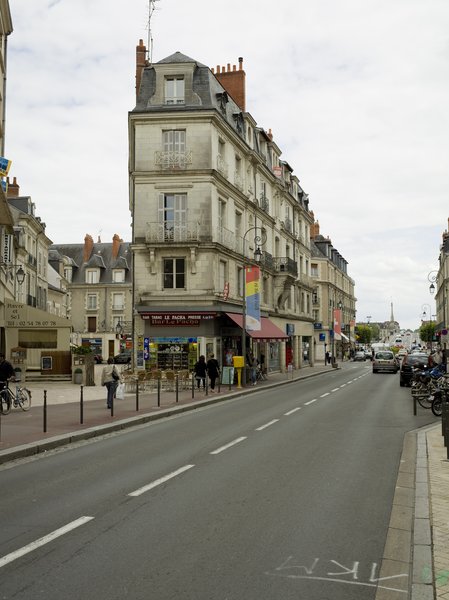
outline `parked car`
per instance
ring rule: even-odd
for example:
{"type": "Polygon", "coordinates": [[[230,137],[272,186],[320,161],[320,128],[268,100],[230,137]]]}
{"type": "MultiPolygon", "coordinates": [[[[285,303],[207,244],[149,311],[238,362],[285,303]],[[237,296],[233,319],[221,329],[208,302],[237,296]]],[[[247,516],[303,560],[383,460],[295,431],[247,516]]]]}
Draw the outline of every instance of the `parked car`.
{"type": "Polygon", "coordinates": [[[366,359],[371,360],[372,360],[372,351],[369,349],[365,349],[364,351],[366,359]]]}
{"type": "Polygon", "coordinates": [[[114,360],[113,358],[115,364],[129,364],[131,361],[131,351],[129,350],[125,350],[114,356],[114,360]]]}
{"type": "Polygon", "coordinates": [[[356,351],[353,358],[354,361],[365,361],[366,359],[365,352],[361,351],[356,351]]]}
{"type": "Polygon", "coordinates": [[[399,369],[397,360],[393,352],[388,350],[383,350],[376,352],[373,359],[372,370],[373,373],[384,372],[397,373],[398,369],[399,369]]]}
{"type": "Polygon", "coordinates": [[[413,352],[406,355],[402,360],[400,370],[400,386],[409,386],[412,378],[414,368],[424,368],[430,365],[430,358],[428,354],[423,352],[413,352]]]}

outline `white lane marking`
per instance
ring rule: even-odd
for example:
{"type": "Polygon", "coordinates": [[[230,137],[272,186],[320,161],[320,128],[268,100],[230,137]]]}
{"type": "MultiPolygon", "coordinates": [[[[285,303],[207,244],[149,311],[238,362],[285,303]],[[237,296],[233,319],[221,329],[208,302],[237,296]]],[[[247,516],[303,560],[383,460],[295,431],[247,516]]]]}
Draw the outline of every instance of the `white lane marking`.
{"type": "Polygon", "coordinates": [[[279,419],[275,419],[263,425],[258,428],[254,429],[257,431],[261,431],[266,428],[274,424],[279,421],[279,419]]]}
{"type": "Polygon", "coordinates": [[[223,451],[247,439],[246,437],[240,437],[229,443],[209,453],[213,455],[214,455],[218,454],[223,451]]]}
{"type": "Polygon", "coordinates": [[[182,467],[171,473],[154,481],[149,484],[142,487],[128,494],[129,496],[136,497],[154,488],[184,472],[194,467],[196,465],[186,465],[182,467]]]}
{"type": "Polygon", "coordinates": [[[42,537],[19,549],[0,558],[0,568],[13,561],[23,556],[48,543],[59,537],[84,524],[93,519],[95,517],[84,516],[58,529],[47,535],[42,537]]]}
{"type": "Polygon", "coordinates": [[[335,392],[339,390],[341,388],[335,388],[331,390],[331,392],[335,392]]]}
{"type": "Polygon", "coordinates": [[[314,399],[305,403],[306,406],[311,404],[315,402],[316,402],[317,399],[314,399]]]}
{"type": "Polygon", "coordinates": [[[319,397],[322,398],[323,398],[330,394],[331,393],[327,392],[323,394],[319,397]]]}
{"type": "Polygon", "coordinates": [[[345,383],[340,386],[342,388],[346,386],[346,383],[345,383]]]}
{"type": "Polygon", "coordinates": [[[295,412],[302,409],[300,408],[302,407],[297,407],[288,412],[284,413],[284,416],[289,416],[295,412]]]}

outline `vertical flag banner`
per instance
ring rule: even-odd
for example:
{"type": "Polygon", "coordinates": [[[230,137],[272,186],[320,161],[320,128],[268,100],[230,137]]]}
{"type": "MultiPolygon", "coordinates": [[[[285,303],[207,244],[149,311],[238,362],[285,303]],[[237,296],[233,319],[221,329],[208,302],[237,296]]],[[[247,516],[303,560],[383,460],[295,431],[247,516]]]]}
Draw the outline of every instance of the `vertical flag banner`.
{"type": "Polygon", "coordinates": [[[342,339],[341,334],[341,323],[342,311],[339,309],[334,309],[333,313],[334,325],[334,339],[336,340],[340,340],[342,339]]]}
{"type": "Polygon", "coordinates": [[[260,267],[245,267],[245,285],[246,307],[246,331],[261,331],[260,304],[260,267]]]}
{"type": "Polygon", "coordinates": [[[0,176],[7,176],[11,165],[11,161],[3,157],[0,157],[0,176]]]}

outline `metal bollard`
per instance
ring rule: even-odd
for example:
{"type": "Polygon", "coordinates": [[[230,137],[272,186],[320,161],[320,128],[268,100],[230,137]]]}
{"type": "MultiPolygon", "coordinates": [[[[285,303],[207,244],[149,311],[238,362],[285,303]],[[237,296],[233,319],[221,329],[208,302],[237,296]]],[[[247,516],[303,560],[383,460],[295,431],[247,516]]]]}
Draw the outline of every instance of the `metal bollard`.
{"type": "Polygon", "coordinates": [[[139,387],[138,383],[139,383],[137,379],[136,380],[136,411],[139,411],[139,387]]]}
{"type": "Polygon", "coordinates": [[[114,395],[112,395],[111,404],[111,417],[114,417],[114,395]]]}
{"type": "Polygon", "coordinates": [[[158,378],[157,395],[157,406],[160,407],[161,405],[160,399],[161,389],[161,380],[162,379],[158,378]]]}
{"type": "Polygon", "coordinates": [[[448,448],[449,448],[449,404],[446,402],[444,402],[442,408],[442,434],[444,438],[444,446],[448,448]]]}
{"type": "Polygon", "coordinates": [[[206,373],[205,382],[205,395],[208,396],[208,378],[206,373]]]}
{"type": "Polygon", "coordinates": [[[44,395],[43,414],[43,432],[46,433],[47,431],[47,390],[44,390],[44,395]]]}
{"type": "Polygon", "coordinates": [[[177,373],[176,375],[175,385],[176,399],[176,403],[178,403],[179,384],[179,377],[177,373]]]}
{"type": "Polygon", "coordinates": [[[80,388],[80,424],[83,424],[83,385],[81,385],[80,388]]]}
{"type": "Polygon", "coordinates": [[[192,399],[194,399],[195,381],[194,375],[192,372],[192,399]]]}

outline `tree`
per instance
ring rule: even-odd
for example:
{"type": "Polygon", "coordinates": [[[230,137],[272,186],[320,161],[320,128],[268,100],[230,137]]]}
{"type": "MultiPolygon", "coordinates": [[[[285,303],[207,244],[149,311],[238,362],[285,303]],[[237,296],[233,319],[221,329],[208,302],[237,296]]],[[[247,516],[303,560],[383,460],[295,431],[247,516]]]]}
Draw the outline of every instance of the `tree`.
{"type": "Polygon", "coordinates": [[[435,334],[436,326],[435,322],[431,321],[424,323],[420,327],[419,331],[420,339],[425,342],[432,342],[434,338],[435,334]]]}
{"type": "Polygon", "coordinates": [[[356,339],[358,343],[363,344],[370,344],[372,336],[372,329],[367,325],[358,325],[356,328],[356,339]]]}

